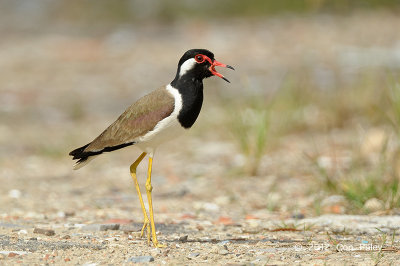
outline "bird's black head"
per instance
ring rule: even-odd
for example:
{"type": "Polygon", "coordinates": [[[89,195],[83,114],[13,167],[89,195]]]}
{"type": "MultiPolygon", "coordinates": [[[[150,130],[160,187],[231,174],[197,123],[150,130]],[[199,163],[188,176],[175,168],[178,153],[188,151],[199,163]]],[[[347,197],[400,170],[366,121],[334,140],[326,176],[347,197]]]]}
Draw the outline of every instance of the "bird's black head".
{"type": "Polygon", "coordinates": [[[178,64],[178,68],[175,80],[181,79],[181,78],[201,80],[210,77],[214,75],[222,78],[226,81],[229,82],[223,75],[219,73],[215,70],[215,66],[219,66],[234,69],[234,68],[228,65],[223,64],[215,60],[213,53],[205,49],[191,49],[186,52],[180,59],[178,64]]]}

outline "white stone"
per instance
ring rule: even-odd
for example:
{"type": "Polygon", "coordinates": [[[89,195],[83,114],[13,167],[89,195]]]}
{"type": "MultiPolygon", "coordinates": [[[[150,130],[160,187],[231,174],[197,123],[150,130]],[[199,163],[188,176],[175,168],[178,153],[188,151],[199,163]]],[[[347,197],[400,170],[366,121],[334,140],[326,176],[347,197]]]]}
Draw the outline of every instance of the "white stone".
{"type": "Polygon", "coordinates": [[[20,190],[14,189],[13,189],[9,191],[8,194],[9,197],[17,199],[21,197],[21,193],[22,194],[20,190]]]}

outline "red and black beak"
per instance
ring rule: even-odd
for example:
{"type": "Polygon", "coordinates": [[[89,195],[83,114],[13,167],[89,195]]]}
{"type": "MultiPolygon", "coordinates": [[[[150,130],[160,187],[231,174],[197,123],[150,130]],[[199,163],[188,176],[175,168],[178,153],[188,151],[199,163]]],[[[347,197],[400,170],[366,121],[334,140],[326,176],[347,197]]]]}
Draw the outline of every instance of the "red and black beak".
{"type": "Polygon", "coordinates": [[[234,70],[235,70],[232,66],[221,63],[216,60],[214,60],[211,65],[209,69],[212,74],[221,78],[226,81],[230,83],[231,82],[227,79],[221,74],[215,70],[215,67],[218,66],[228,68],[234,70]]]}

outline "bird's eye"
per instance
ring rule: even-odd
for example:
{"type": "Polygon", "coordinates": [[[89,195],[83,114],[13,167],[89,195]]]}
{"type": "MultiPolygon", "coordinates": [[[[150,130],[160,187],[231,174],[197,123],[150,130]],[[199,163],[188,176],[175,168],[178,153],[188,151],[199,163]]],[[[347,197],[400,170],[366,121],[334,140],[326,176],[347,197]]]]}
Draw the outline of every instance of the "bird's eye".
{"type": "Polygon", "coordinates": [[[200,54],[196,55],[195,58],[196,62],[201,63],[203,63],[205,60],[204,56],[200,54]]]}

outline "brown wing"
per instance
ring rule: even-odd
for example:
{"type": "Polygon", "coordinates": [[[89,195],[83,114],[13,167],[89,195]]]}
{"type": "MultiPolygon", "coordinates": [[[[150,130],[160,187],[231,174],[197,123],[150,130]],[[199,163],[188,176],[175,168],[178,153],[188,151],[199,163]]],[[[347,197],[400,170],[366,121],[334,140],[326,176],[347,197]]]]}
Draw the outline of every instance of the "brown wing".
{"type": "Polygon", "coordinates": [[[141,98],[127,109],[120,117],[103,132],[84,149],[84,152],[97,152],[114,147],[121,146],[123,147],[132,143],[135,138],[145,135],[147,132],[152,130],[158,122],[170,115],[174,109],[174,97],[163,87],[141,98]]]}

